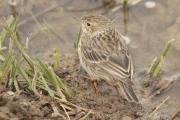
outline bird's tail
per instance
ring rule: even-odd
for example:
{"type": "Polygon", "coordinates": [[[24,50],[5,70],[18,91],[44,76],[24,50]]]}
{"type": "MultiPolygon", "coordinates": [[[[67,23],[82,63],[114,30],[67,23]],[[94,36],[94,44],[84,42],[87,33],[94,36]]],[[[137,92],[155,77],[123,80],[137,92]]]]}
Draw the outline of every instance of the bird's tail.
{"type": "Polygon", "coordinates": [[[132,85],[127,84],[120,82],[118,82],[118,87],[121,89],[118,90],[124,98],[128,100],[130,102],[138,102],[138,99],[132,87],[132,85]]]}

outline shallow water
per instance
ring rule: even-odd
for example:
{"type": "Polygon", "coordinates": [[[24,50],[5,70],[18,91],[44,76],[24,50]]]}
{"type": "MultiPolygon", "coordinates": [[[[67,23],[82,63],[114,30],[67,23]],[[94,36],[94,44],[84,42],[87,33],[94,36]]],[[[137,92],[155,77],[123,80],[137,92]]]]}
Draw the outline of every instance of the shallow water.
{"type": "MultiPolygon", "coordinates": [[[[131,39],[130,48],[134,61],[136,73],[146,69],[152,61],[154,57],[159,55],[168,40],[174,38],[177,40],[173,44],[162,66],[163,75],[162,79],[166,80],[177,79],[179,75],[180,69],[180,6],[179,8],[180,2],[179,0],[151,0],[156,3],[154,8],[149,8],[145,7],[145,3],[149,0],[143,0],[135,5],[130,7],[128,12],[129,18],[128,16],[127,24],[124,24],[124,20],[123,9],[113,12],[106,12],[106,16],[110,18],[115,20],[114,22],[121,33],[126,34],[131,39]]],[[[29,37],[29,50],[31,55],[45,59],[48,59],[48,57],[52,52],[53,48],[58,48],[60,54],[72,52],[76,49],[74,47],[74,43],[76,40],[80,25],[78,21],[73,18],[76,17],[78,18],[90,11],[85,11],[77,12],[76,10],[82,9],[93,8],[102,5],[100,0],[60,0],[62,1],[56,0],[49,2],[49,0],[38,0],[40,1],[33,0],[29,1],[25,0],[17,0],[19,1],[17,10],[21,10],[18,29],[23,42],[27,38],[25,37],[29,37]],[[39,26],[33,19],[23,24],[22,23],[28,19],[32,18],[32,14],[35,15],[43,11],[48,8],[58,4],[60,5],[57,8],[45,13],[37,18],[40,24],[46,24],[46,28],[48,25],[48,31],[43,32],[39,30],[39,26]],[[64,8],[66,4],[69,9],[76,9],[74,10],[66,11],[64,8]]],[[[180,88],[178,81],[177,84],[171,89],[156,99],[163,98],[169,95],[171,97],[169,105],[173,108],[178,105],[180,108],[180,103],[176,103],[180,100],[179,96],[180,88]]],[[[0,0],[0,15],[7,17],[10,12],[8,6],[7,1],[0,0]]],[[[106,10],[104,8],[102,9],[95,10],[92,12],[101,13],[106,10]]],[[[4,19],[1,17],[0,22],[4,19]]]]}
{"type": "MultiPolygon", "coordinates": [[[[163,65],[163,71],[169,75],[173,75],[177,73],[180,69],[179,63],[180,49],[180,39],[179,29],[180,17],[179,9],[180,0],[154,0],[156,6],[153,8],[146,8],[145,4],[148,0],[143,0],[135,5],[129,8],[128,18],[126,27],[127,31],[127,36],[131,39],[130,48],[132,52],[135,65],[137,70],[146,69],[151,62],[155,56],[159,55],[168,40],[175,38],[176,40],[173,44],[163,65]]],[[[83,9],[94,8],[101,5],[101,2],[90,0],[69,0],[70,2],[63,0],[60,1],[56,0],[50,2],[47,0],[35,2],[34,0],[30,1],[22,2],[24,0],[17,0],[21,2],[18,5],[18,10],[21,10],[19,24],[19,30],[23,40],[27,37],[31,38],[30,39],[29,44],[30,53],[36,56],[46,56],[51,53],[53,48],[58,48],[60,53],[64,53],[74,51],[74,43],[77,38],[77,34],[79,29],[80,24],[74,17],[80,18],[83,15],[87,13],[86,11],[82,12],[76,12],[77,9],[83,9]],[[57,8],[50,11],[37,18],[40,24],[44,23],[49,27],[49,32],[39,32],[39,27],[33,19],[23,24],[21,24],[33,15],[31,14],[35,15],[57,4],[60,4],[57,8]],[[64,4],[66,4],[68,8],[75,9],[75,10],[69,11],[63,10],[64,4]],[[79,6],[80,2],[83,6],[79,6]]],[[[118,11],[114,12],[109,12],[104,15],[108,16],[111,19],[115,19],[115,23],[120,32],[124,34],[125,28],[123,14],[123,10],[119,9],[118,11]]],[[[8,16],[10,10],[8,7],[7,2],[0,2],[1,7],[0,14],[2,16],[8,16]]],[[[104,12],[104,8],[92,11],[95,12],[100,13],[104,12]]]]}

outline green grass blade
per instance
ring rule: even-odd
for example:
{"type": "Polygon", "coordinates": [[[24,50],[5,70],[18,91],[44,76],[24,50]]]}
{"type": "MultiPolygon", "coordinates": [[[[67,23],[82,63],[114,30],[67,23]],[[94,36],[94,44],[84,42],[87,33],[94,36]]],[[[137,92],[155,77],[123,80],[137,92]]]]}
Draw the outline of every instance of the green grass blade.
{"type": "Polygon", "coordinates": [[[4,56],[0,54],[0,61],[4,61],[5,59],[5,57],[4,56]]]}
{"type": "Polygon", "coordinates": [[[4,62],[0,65],[0,80],[2,80],[4,76],[9,72],[7,71],[10,71],[13,59],[12,53],[8,53],[6,57],[5,58],[4,62]]]}
{"type": "Polygon", "coordinates": [[[75,48],[78,48],[78,45],[79,43],[82,30],[82,29],[81,27],[77,35],[77,39],[74,44],[75,48]]]}
{"type": "Polygon", "coordinates": [[[171,46],[172,42],[176,41],[174,40],[176,39],[172,39],[168,41],[166,45],[161,54],[162,57],[163,55],[163,58],[166,56],[171,46]]]}
{"type": "MultiPolygon", "coordinates": [[[[64,93],[68,93],[68,90],[67,89],[60,79],[57,79],[57,77],[55,73],[54,72],[51,67],[49,67],[41,62],[41,61],[38,60],[38,65],[41,70],[42,71],[49,82],[52,83],[52,84],[55,88],[57,91],[61,92],[61,89],[64,93]]],[[[65,98],[65,95],[61,94],[63,95],[60,97],[65,98]]]]}
{"type": "Polygon", "coordinates": [[[16,46],[24,58],[33,69],[34,65],[33,67],[33,61],[32,60],[26,52],[25,48],[19,43],[21,42],[18,42],[17,35],[10,29],[12,28],[9,28],[6,24],[4,27],[7,32],[9,36],[13,41],[16,46]]]}
{"type": "Polygon", "coordinates": [[[49,87],[47,82],[41,74],[41,79],[47,91],[51,97],[54,97],[54,93],[53,92],[49,87]]]}
{"type": "Polygon", "coordinates": [[[163,62],[170,48],[172,42],[176,40],[174,39],[172,39],[168,41],[161,54],[159,57],[155,57],[153,61],[147,71],[148,74],[152,77],[157,77],[159,75],[161,68],[163,62]]]}
{"type": "Polygon", "coordinates": [[[59,61],[58,52],[57,48],[54,48],[53,51],[53,68],[56,69],[59,67],[59,61]]]}
{"type": "MultiPolygon", "coordinates": [[[[13,60],[12,66],[12,70],[11,75],[12,79],[12,83],[14,83],[14,86],[16,90],[17,91],[18,91],[19,93],[20,89],[18,82],[16,78],[17,72],[17,63],[14,61],[13,60]]],[[[11,84],[10,86],[12,86],[11,84]]]]}
{"type": "MultiPolygon", "coordinates": [[[[8,17],[10,18],[6,21],[6,25],[10,28],[14,30],[15,29],[15,25],[16,21],[14,18],[15,17],[10,16],[12,17],[8,17]]],[[[0,50],[2,47],[2,45],[4,41],[7,34],[7,31],[4,29],[3,29],[0,34],[0,50]]]]}
{"type": "Polygon", "coordinates": [[[20,75],[27,81],[28,86],[31,86],[32,85],[32,81],[29,77],[25,70],[18,64],[17,66],[17,70],[20,75]]]}

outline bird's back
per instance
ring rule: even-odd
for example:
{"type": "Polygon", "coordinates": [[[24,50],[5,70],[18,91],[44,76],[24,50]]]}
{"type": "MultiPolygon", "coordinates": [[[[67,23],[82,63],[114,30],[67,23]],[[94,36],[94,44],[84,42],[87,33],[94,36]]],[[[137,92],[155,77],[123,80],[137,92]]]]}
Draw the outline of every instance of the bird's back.
{"type": "Polygon", "coordinates": [[[111,76],[117,77],[122,79],[126,78],[130,78],[132,77],[133,69],[131,58],[128,52],[128,50],[126,44],[121,36],[114,27],[109,27],[95,33],[90,36],[84,35],[82,33],[80,47],[81,47],[79,53],[82,57],[81,60],[84,67],[84,68],[89,70],[88,68],[93,66],[93,69],[89,69],[95,71],[94,75],[92,76],[98,76],[96,77],[102,76],[106,76],[104,75],[98,75],[99,73],[95,70],[104,71],[100,73],[106,73],[106,75],[111,76]]]}

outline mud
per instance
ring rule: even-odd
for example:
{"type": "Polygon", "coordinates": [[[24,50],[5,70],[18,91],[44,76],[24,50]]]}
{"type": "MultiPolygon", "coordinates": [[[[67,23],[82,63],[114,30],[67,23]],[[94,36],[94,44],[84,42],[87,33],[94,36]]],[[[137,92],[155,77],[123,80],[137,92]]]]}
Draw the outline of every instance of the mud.
{"type": "Polygon", "coordinates": [[[11,120],[9,119],[18,120],[35,120],[42,119],[47,118],[45,119],[52,118],[51,116],[52,112],[52,108],[50,106],[50,100],[44,98],[40,99],[39,99],[30,93],[26,92],[23,91],[22,93],[18,95],[16,94],[10,94],[10,92],[7,92],[1,93],[0,98],[0,119],[3,120],[11,120]]]}
{"type": "MultiPolygon", "coordinates": [[[[71,94],[68,99],[71,102],[79,106],[93,111],[94,113],[88,117],[92,120],[116,120],[128,117],[132,119],[137,119],[141,117],[144,113],[143,108],[140,104],[134,103],[130,103],[125,100],[119,96],[116,92],[115,88],[109,85],[103,81],[98,82],[97,91],[95,91],[91,82],[88,78],[87,74],[82,71],[80,67],[79,62],[77,55],[70,54],[59,57],[61,58],[60,62],[61,64],[60,68],[56,72],[59,76],[64,82],[70,90],[71,94]]],[[[19,94],[8,91],[1,93],[0,98],[0,120],[8,120],[12,118],[19,120],[23,120],[55,119],[64,119],[60,117],[52,117],[53,111],[51,104],[52,100],[47,97],[42,95],[41,99],[37,97],[28,91],[21,91],[19,94]]],[[[77,118],[78,114],[70,117],[73,119],[77,118]]]]}
{"type": "MultiPolygon", "coordinates": [[[[158,78],[156,81],[156,83],[149,80],[147,76],[143,72],[138,74],[141,74],[141,80],[137,75],[134,81],[134,88],[141,103],[131,103],[120,97],[114,87],[113,87],[102,80],[97,82],[97,90],[96,92],[88,76],[83,70],[80,66],[78,58],[76,53],[71,53],[60,56],[60,67],[56,70],[56,74],[62,79],[65,84],[69,89],[71,94],[67,99],[72,103],[85,109],[88,109],[94,112],[89,117],[90,120],[124,120],[128,119],[133,120],[171,120],[173,116],[177,111],[179,105],[176,99],[178,96],[173,96],[174,91],[179,91],[179,84],[174,85],[168,90],[164,91],[160,94],[156,95],[150,99],[149,94],[154,88],[156,92],[161,85],[158,78]],[[152,117],[148,117],[154,110],[167,96],[171,96],[169,100],[165,103],[154,113],[152,117]],[[151,87],[148,87],[143,81],[148,79],[149,84],[151,84],[151,87]],[[137,82],[140,80],[141,82],[137,82]]],[[[58,116],[53,116],[54,111],[52,107],[53,100],[48,97],[43,95],[39,98],[32,93],[28,91],[22,91],[19,93],[14,93],[11,91],[2,91],[4,87],[1,87],[0,102],[0,119],[4,120],[8,120],[12,118],[16,120],[37,120],[52,119],[65,120],[65,118],[58,116]]],[[[72,119],[76,119],[84,115],[75,114],[69,117],[72,119]]]]}
{"type": "Polygon", "coordinates": [[[71,98],[72,102],[86,108],[91,109],[96,112],[95,118],[91,118],[94,120],[98,118],[104,120],[116,120],[121,119],[126,116],[128,116],[133,119],[139,118],[143,113],[143,109],[141,105],[136,103],[130,103],[118,96],[117,91],[116,92],[115,88],[107,84],[106,82],[102,81],[98,81],[97,86],[97,91],[95,91],[95,90],[92,83],[85,72],[81,69],[79,65],[79,61],[77,57],[77,55],[73,55],[69,54],[71,55],[65,55],[67,56],[63,58],[66,59],[61,61],[62,65],[60,68],[57,72],[57,73],[65,82],[69,87],[72,93],[72,97],[71,98]],[[66,64],[66,63],[70,63],[71,64],[66,64]]]}

